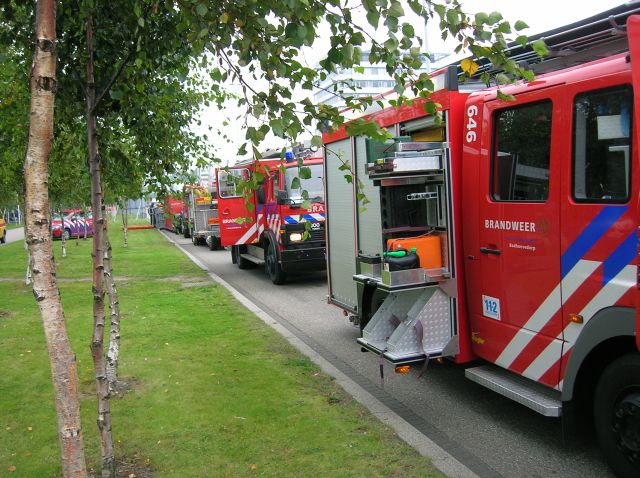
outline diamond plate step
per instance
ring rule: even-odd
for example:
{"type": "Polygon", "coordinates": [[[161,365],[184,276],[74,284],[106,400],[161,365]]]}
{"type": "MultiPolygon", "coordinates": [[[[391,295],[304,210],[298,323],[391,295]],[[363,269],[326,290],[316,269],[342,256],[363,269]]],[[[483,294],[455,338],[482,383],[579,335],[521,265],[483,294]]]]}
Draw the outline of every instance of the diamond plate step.
{"type": "Polygon", "coordinates": [[[562,413],[562,404],[559,391],[551,389],[531,380],[493,365],[487,365],[465,369],[465,376],[469,379],[521,404],[545,416],[552,417],[560,417],[562,413]]]}

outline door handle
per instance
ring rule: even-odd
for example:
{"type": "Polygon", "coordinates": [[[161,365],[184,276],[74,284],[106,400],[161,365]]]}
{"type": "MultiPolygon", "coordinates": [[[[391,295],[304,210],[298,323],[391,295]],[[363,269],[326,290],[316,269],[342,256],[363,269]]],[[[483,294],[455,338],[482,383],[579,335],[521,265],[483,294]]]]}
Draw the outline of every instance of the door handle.
{"type": "Polygon", "coordinates": [[[225,208],[222,212],[223,215],[228,215],[230,214],[230,210],[227,208],[226,210],[225,208]]]}
{"type": "Polygon", "coordinates": [[[497,249],[494,249],[486,247],[480,247],[480,252],[486,254],[500,255],[501,254],[501,250],[497,249]]]}

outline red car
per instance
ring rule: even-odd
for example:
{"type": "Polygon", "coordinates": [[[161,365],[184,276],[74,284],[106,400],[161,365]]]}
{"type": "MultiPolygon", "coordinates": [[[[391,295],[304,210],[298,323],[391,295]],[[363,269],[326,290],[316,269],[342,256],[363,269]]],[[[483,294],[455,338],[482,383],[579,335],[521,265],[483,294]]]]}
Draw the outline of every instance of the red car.
{"type": "Polygon", "coordinates": [[[87,237],[93,235],[93,221],[91,212],[84,212],[80,210],[65,210],[63,215],[57,214],[52,214],[52,235],[54,239],[60,239],[64,236],[65,239],[77,237],[85,237],[85,232],[87,237]]]}

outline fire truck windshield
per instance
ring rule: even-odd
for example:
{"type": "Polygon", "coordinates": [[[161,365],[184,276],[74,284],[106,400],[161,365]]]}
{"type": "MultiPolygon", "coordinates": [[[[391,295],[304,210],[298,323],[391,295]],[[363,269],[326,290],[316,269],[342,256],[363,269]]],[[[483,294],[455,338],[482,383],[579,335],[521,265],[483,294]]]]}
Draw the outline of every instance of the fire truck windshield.
{"type": "Polygon", "coordinates": [[[311,177],[308,179],[299,178],[299,172],[298,168],[294,167],[286,169],[285,174],[285,183],[289,198],[294,203],[300,203],[303,201],[302,194],[303,191],[307,191],[309,200],[313,202],[324,202],[323,183],[323,168],[321,164],[316,164],[314,165],[308,166],[311,171],[311,177]],[[298,177],[300,182],[300,188],[293,189],[291,186],[295,177],[298,177]]]}

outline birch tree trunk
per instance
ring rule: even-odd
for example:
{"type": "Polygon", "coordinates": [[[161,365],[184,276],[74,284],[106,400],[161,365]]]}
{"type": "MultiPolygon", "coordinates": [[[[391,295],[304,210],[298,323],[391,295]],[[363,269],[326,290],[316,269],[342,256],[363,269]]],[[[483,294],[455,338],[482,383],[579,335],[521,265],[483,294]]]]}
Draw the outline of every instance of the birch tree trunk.
{"type": "MultiPolygon", "coordinates": [[[[27,264],[25,278],[25,285],[30,285],[32,282],[31,256],[31,255],[26,238],[27,238],[26,231],[26,223],[25,225],[25,239],[24,246],[27,251],[27,264]]],[[[25,182],[26,180],[26,173],[25,175],[25,182]]]]}
{"type": "Polygon", "coordinates": [[[109,304],[110,310],[110,335],[106,369],[109,392],[110,395],[116,392],[117,377],[119,353],[120,349],[120,313],[119,302],[112,265],[112,250],[110,242],[108,238],[108,234],[105,230],[105,243],[106,249],[104,259],[104,275],[110,302],[109,304]]]}
{"type": "Polygon", "coordinates": [[[123,225],[124,243],[124,247],[127,248],[128,246],[128,201],[129,200],[125,199],[123,211],[123,225]]]}
{"type": "Polygon", "coordinates": [[[111,426],[110,401],[106,371],[106,361],[104,351],[105,310],[104,297],[104,223],[103,196],[101,182],[100,158],[98,151],[95,105],[96,92],[93,63],[93,31],[92,16],[88,15],[86,22],[87,70],[86,85],[86,100],[87,134],[90,173],[91,179],[92,210],[94,225],[94,233],[92,254],[93,264],[93,313],[94,325],[91,345],[91,349],[96,378],[96,391],[98,403],[98,414],[97,421],[101,454],[101,477],[106,478],[115,478],[115,460],[111,426]]]}
{"type": "Polygon", "coordinates": [[[66,241],[64,225],[64,217],[61,212],[59,212],[61,219],[62,225],[61,242],[62,258],[66,257],[66,241]]]}
{"type": "Polygon", "coordinates": [[[66,478],[87,477],[80,420],[77,368],[76,360],[69,343],[56,277],[50,228],[51,219],[49,209],[48,184],[48,163],[53,137],[53,121],[56,80],[55,28],[56,8],[54,0],[38,0],[36,7],[36,48],[30,78],[31,99],[28,147],[24,165],[26,214],[25,221],[25,241],[28,245],[33,279],[33,292],[40,310],[51,367],[56,406],[63,475],[66,478]]]}

